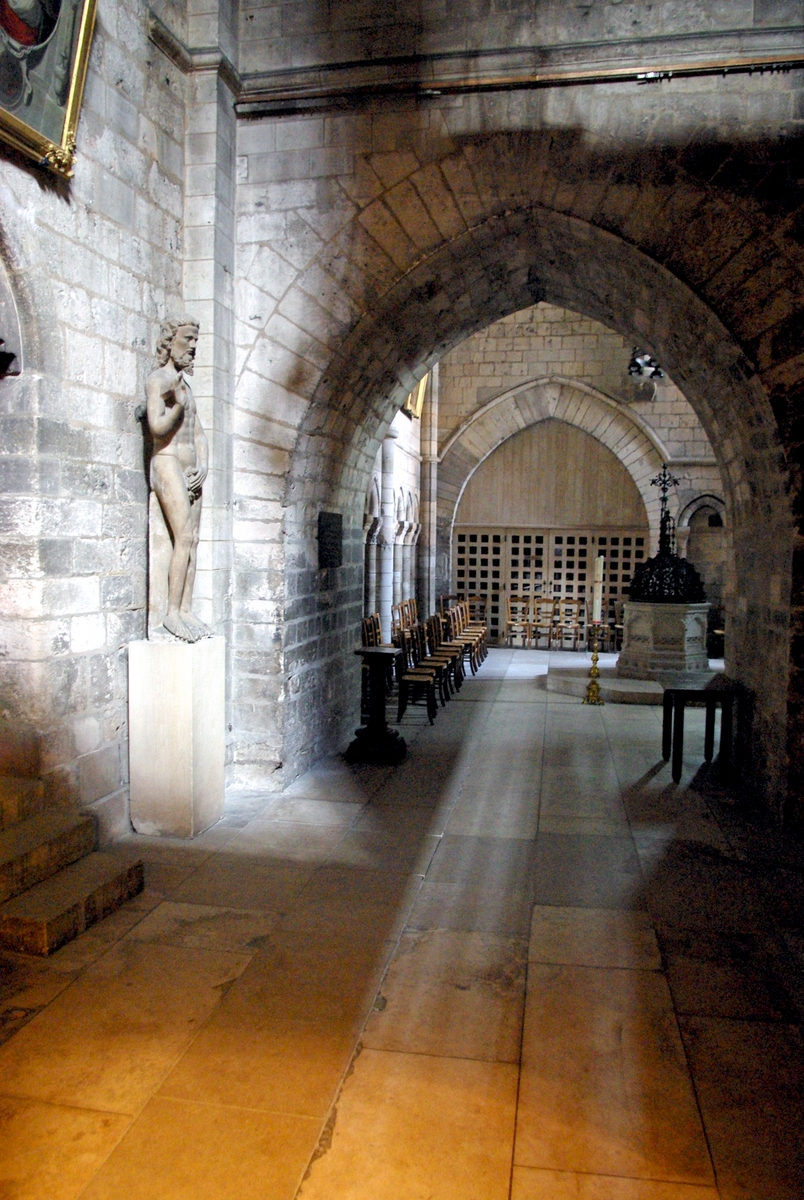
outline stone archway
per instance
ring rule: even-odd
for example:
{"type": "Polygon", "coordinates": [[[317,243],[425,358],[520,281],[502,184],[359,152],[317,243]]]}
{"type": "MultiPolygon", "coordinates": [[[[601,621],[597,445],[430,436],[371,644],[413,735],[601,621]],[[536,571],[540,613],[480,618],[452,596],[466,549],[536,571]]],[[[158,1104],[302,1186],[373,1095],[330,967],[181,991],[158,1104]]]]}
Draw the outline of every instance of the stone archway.
{"type": "MultiPolygon", "coordinates": [[[[439,455],[437,529],[439,561],[448,562],[451,531],[460,500],[471,477],[483,461],[511,436],[544,420],[557,419],[588,433],[610,450],[630,474],[642,499],[648,518],[652,544],[657,544],[659,528],[659,503],[657,491],[649,483],[670,455],[654,432],[649,430],[638,416],[583,382],[555,376],[531,380],[506,391],[479,408],[448,438],[439,455]]],[[[445,582],[443,590],[450,590],[445,582]]]]}
{"type": "MultiPolygon", "coordinates": [[[[417,380],[452,346],[474,331],[541,298],[590,317],[630,338],[636,337],[659,358],[695,410],[713,446],[732,519],[738,593],[732,597],[728,616],[733,670],[755,699],[751,743],[753,783],[778,810],[786,788],[786,722],[790,569],[792,523],[775,421],[765,392],[740,347],[710,308],[673,274],[627,242],[584,221],[535,206],[487,216],[464,233],[445,242],[408,271],[401,270],[344,339],[316,385],[288,476],[286,536],[296,564],[312,558],[309,535],[316,506],[332,506],[344,512],[347,561],[359,570],[363,497],[381,435],[417,380]],[[772,596],[768,591],[769,575],[776,580],[772,596]]],[[[305,685],[331,696],[336,676],[349,686],[351,677],[341,652],[304,661],[305,685]]],[[[327,605],[343,605],[343,622],[356,624],[360,609],[344,594],[327,598],[327,605]]],[[[290,630],[288,664],[291,673],[303,667],[290,630]]],[[[287,711],[288,724],[302,729],[304,714],[287,711]]],[[[298,592],[295,566],[289,566],[288,588],[298,592]]]]}

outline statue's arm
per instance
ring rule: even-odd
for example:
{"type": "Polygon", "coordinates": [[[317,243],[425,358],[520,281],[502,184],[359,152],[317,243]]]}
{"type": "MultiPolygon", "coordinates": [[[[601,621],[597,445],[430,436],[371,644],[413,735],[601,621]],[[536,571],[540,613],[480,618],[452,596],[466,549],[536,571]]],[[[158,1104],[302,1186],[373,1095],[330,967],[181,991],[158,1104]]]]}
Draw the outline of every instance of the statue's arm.
{"type": "Polygon", "coordinates": [[[207,438],[200,421],[196,415],[195,428],[195,445],[197,462],[199,470],[202,474],[202,479],[206,477],[208,470],[209,451],[207,438]]]}
{"type": "Polygon", "coordinates": [[[209,455],[208,442],[196,410],[194,441],[196,460],[195,468],[188,473],[187,479],[188,487],[192,490],[199,491],[208,473],[208,463],[209,455]]]}
{"type": "Polygon", "coordinates": [[[150,432],[156,436],[165,436],[173,430],[182,418],[184,410],[183,405],[174,393],[171,397],[172,403],[166,406],[165,397],[171,390],[171,384],[161,370],[155,370],[146,380],[146,410],[150,432]]]}

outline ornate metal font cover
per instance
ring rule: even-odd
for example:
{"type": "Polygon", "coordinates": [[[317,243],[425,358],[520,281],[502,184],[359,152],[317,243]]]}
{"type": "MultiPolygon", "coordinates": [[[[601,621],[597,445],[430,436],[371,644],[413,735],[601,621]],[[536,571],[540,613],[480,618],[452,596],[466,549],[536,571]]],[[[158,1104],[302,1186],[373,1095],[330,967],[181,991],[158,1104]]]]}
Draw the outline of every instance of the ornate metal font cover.
{"type": "Polygon", "coordinates": [[[679,481],[668,472],[667,464],[663,464],[662,471],[651,483],[659,488],[661,497],[660,537],[658,555],[636,566],[631,582],[629,596],[632,601],[663,603],[695,603],[704,602],[706,598],[702,581],[692,564],[675,554],[675,524],[669,512],[667,495],[671,486],[676,486],[679,481]]]}

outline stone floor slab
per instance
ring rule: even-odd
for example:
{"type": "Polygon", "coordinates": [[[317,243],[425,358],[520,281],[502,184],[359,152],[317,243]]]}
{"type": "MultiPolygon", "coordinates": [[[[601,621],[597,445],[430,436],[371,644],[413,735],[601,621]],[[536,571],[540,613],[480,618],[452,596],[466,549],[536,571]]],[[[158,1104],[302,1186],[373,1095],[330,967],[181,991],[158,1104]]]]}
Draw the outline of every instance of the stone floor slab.
{"type": "Polygon", "coordinates": [[[83,1191],[125,1132],[130,1118],[118,1114],[44,1103],[32,1100],[0,1095],[0,1195],[12,1200],[75,1200],[83,1191]]]}
{"type": "Polygon", "coordinates": [[[280,918],[278,914],[203,905],[163,902],[135,926],[128,935],[132,940],[203,949],[233,950],[251,953],[255,947],[255,939],[263,938],[273,929],[280,918]]]}
{"type": "Polygon", "coordinates": [[[221,1000],[221,994],[247,967],[249,955],[144,944],[124,939],[91,965],[79,978],[0,1049],[0,1077],[5,1094],[119,1113],[136,1113],[221,1000]]]}
{"type": "Polygon", "coordinates": [[[723,1200],[800,1200],[804,1181],[804,1142],[801,1135],[804,1124],[804,1033],[800,1026],[682,1016],[681,1028],[711,1149],[723,1200]]]}
{"type": "Polygon", "coordinates": [[[317,1138],[321,1122],[295,1115],[275,1114],[189,1103],[158,1097],[149,1103],[82,1196],[81,1200],[198,1200],[220,1200],[228,1196],[240,1200],[293,1200],[302,1173],[317,1138]]]}
{"type": "Polygon", "coordinates": [[[720,1200],[717,1188],[599,1175],[560,1172],[514,1167],[511,1200],[720,1200]]]}
{"type": "Polygon", "coordinates": [[[510,1064],[480,1062],[366,1049],[360,1054],[338,1100],[330,1143],[316,1160],[300,1192],[300,1200],[398,1200],[402,1197],[426,1197],[430,1200],[508,1200],[514,1112],[516,1103],[517,1068],[510,1064]]]}
{"type": "Polygon", "coordinates": [[[666,982],[656,972],[539,965],[529,965],[515,1164],[570,1172],[597,1173],[707,1185],[714,1184],[705,1141],[666,982]]]}
{"type": "Polygon", "coordinates": [[[536,846],[534,873],[534,899],[537,904],[571,907],[644,909],[643,880],[633,842],[630,838],[616,838],[608,836],[540,834],[536,846]]]}
{"type": "Polygon", "coordinates": [[[525,977],[526,945],[522,939],[508,939],[485,933],[435,930],[404,933],[381,987],[381,993],[361,1038],[366,1047],[489,1061],[519,1062],[525,977]]]}
{"type": "Polygon", "coordinates": [[[661,958],[655,933],[646,915],[639,912],[546,906],[536,906],[533,911],[530,933],[529,961],[537,963],[656,970],[661,969],[661,958]]]}

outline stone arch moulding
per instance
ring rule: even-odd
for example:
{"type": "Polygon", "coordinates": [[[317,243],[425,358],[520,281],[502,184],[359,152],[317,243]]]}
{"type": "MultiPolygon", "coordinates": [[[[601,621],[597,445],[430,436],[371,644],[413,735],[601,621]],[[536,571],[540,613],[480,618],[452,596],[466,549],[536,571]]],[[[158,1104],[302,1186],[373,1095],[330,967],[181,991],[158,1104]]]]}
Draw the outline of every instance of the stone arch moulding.
{"type": "Polygon", "coordinates": [[[477,410],[447,440],[439,457],[438,498],[438,528],[449,532],[450,541],[456,513],[470,479],[482,462],[510,437],[547,419],[560,420],[589,434],[610,450],[629,473],[639,492],[647,513],[652,545],[658,543],[660,507],[657,490],[649,484],[670,456],[661,441],[638,417],[589,385],[559,376],[549,376],[530,380],[497,396],[477,410]]]}
{"type": "MultiPolygon", "coordinates": [[[[731,522],[736,586],[728,598],[729,669],[754,699],[750,722],[740,735],[748,756],[743,777],[777,814],[787,794],[788,746],[795,752],[799,739],[795,704],[789,697],[793,525],[786,465],[767,391],[739,341],[695,290],[633,242],[579,218],[532,204],[504,209],[490,181],[487,197],[475,199],[471,226],[441,241],[410,265],[386,268],[386,282],[369,296],[315,383],[288,471],[285,498],[288,589],[299,592],[297,573],[312,557],[310,513],[316,503],[339,507],[353,533],[355,570],[359,570],[361,509],[380,439],[416,381],[452,347],[478,329],[542,299],[587,316],[640,343],[657,357],[697,413],[715,454],[731,522]],[[769,575],[777,581],[772,596],[766,587],[769,575]]],[[[286,622],[286,669],[317,673],[304,682],[310,693],[332,695],[331,679],[346,676],[345,652],[309,654],[310,626],[300,627],[301,642],[286,622]]],[[[345,589],[338,601],[343,626],[357,629],[359,609],[345,589]]],[[[287,730],[300,726],[291,740],[300,744],[305,714],[286,712],[287,730]]],[[[337,237],[344,256],[348,255],[348,230],[337,237]]],[[[343,734],[348,732],[353,710],[343,709],[343,734]]],[[[480,148],[473,159],[473,172],[481,171],[480,148]]]]}
{"type": "Polygon", "coordinates": [[[676,529],[687,529],[692,518],[698,510],[704,507],[712,507],[717,511],[726,525],[726,507],[722,498],[712,493],[701,493],[685,505],[679,513],[676,522],[676,529]]]}

